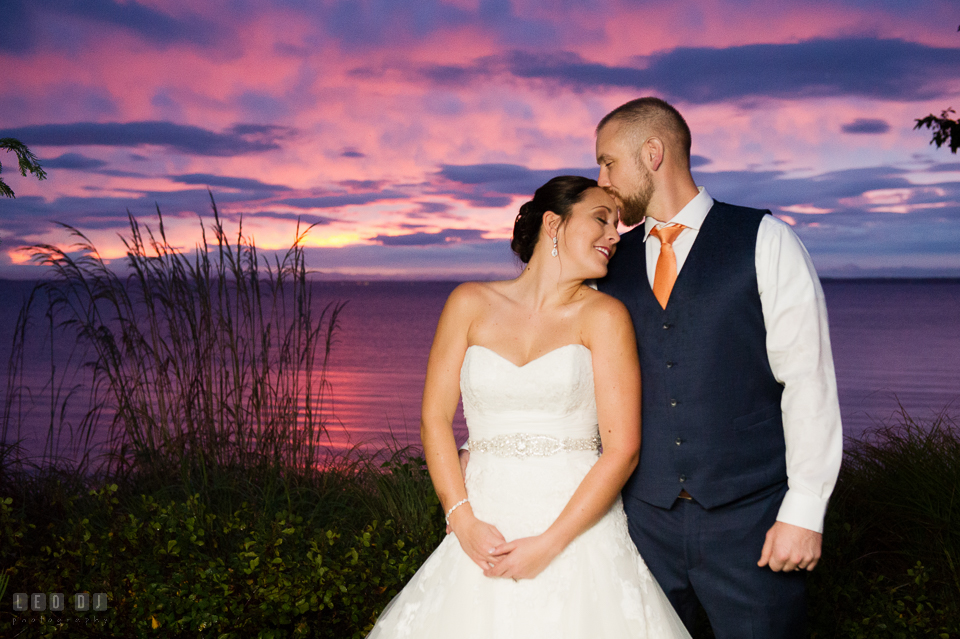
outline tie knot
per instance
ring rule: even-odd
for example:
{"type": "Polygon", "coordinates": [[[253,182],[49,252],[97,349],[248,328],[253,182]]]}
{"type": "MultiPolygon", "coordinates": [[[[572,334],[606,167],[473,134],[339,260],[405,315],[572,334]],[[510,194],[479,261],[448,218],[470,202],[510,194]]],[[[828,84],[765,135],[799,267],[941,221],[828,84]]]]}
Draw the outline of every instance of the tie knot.
{"type": "Polygon", "coordinates": [[[673,225],[653,228],[650,232],[651,235],[658,238],[662,245],[672,245],[672,244],[685,227],[683,225],[675,224],[673,225]]]}

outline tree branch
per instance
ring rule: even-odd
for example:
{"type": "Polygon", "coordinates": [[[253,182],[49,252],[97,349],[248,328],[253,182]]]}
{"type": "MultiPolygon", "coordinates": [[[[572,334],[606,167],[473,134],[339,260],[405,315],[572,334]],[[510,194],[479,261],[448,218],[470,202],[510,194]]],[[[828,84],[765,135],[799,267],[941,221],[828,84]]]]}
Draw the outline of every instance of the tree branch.
{"type": "MultiPolygon", "coordinates": [[[[22,176],[26,176],[28,172],[34,174],[38,180],[42,180],[46,178],[46,173],[42,168],[37,157],[32,153],[28,147],[18,140],[14,138],[0,138],[0,149],[8,151],[12,151],[17,155],[18,159],[19,170],[22,176]]],[[[0,178],[0,195],[11,198],[15,197],[13,190],[0,178]]],[[[0,164],[0,172],[2,172],[2,164],[0,164]]]]}
{"type": "Polygon", "coordinates": [[[940,117],[931,114],[923,118],[915,120],[916,124],[914,129],[920,129],[925,127],[933,130],[933,136],[931,140],[931,144],[935,144],[938,149],[946,143],[949,147],[951,152],[955,154],[960,146],[960,120],[954,120],[947,117],[951,114],[955,113],[952,108],[948,108],[941,113],[940,117]]]}

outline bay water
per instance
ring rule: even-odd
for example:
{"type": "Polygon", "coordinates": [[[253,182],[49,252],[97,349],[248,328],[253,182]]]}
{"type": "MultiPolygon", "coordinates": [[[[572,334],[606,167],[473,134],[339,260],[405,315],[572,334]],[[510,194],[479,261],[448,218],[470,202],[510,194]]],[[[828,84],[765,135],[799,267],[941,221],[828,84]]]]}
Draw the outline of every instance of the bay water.
{"type": "MultiPolygon", "coordinates": [[[[824,280],[840,399],[845,435],[855,438],[874,425],[893,421],[901,409],[917,420],[928,420],[943,412],[952,417],[960,417],[960,280],[824,280]]],[[[376,448],[389,439],[402,445],[418,445],[420,403],[429,348],[444,302],[457,283],[376,281],[368,282],[315,282],[314,299],[319,309],[332,300],[348,302],[341,315],[326,379],[332,384],[332,401],[326,408],[328,445],[337,449],[357,445],[376,448]]],[[[30,343],[39,356],[30,357],[24,380],[33,387],[38,408],[30,413],[31,424],[22,424],[21,435],[28,450],[39,451],[50,421],[43,387],[52,367],[65,366],[71,348],[60,343],[52,359],[44,343],[42,321],[33,330],[41,334],[30,343]]],[[[0,365],[5,373],[19,303],[33,284],[0,280],[0,365]]],[[[454,426],[460,440],[466,436],[462,414],[459,410],[454,426]]],[[[0,391],[6,393],[6,377],[0,391]]]]}

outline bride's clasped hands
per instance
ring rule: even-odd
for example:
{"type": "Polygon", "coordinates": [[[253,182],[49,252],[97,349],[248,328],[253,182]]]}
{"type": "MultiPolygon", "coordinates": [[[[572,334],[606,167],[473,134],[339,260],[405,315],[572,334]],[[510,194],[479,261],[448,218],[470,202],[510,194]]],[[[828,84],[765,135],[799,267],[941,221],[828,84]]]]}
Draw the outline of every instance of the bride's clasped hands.
{"type": "Polygon", "coordinates": [[[507,542],[496,527],[475,517],[467,502],[449,516],[448,532],[455,534],[464,552],[484,571],[484,576],[494,578],[531,579],[540,574],[563,549],[563,545],[548,536],[549,531],[541,535],[517,539],[507,542]]]}
{"type": "Polygon", "coordinates": [[[491,555],[498,561],[484,570],[484,576],[495,578],[510,578],[516,580],[534,578],[544,570],[563,549],[562,545],[545,534],[522,538],[507,542],[493,549],[491,555]]]}
{"type": "Polygon", "coordinates": [[[465,503],[448,517],[449,528],[456,536],[464,552],[482,569],[486,572],[491,566],[495,566],[501,561],[501,557],[493,551],[505,545],[506,540],[496,527],[479,519],[473,515],[469,503],[465,503]]]}

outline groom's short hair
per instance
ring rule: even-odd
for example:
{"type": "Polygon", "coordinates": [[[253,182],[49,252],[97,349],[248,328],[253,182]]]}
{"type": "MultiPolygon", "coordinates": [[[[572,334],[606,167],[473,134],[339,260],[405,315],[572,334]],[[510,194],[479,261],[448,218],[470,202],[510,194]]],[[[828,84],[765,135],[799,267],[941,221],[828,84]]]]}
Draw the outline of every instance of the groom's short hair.
{"type": "Polygon", "coordinates": [[[644,129],[648,134],[655,134],[669,136],[674,145],[680,150],[689,168],[691,149],[691,133],[688,125],[677,109],[665,101],[655,97],[642,97],[623,104],[606,115],[598,124],[596,130],[597,135],[608,124],[615,121],[625,124],[632,128],[644,129]]]}

